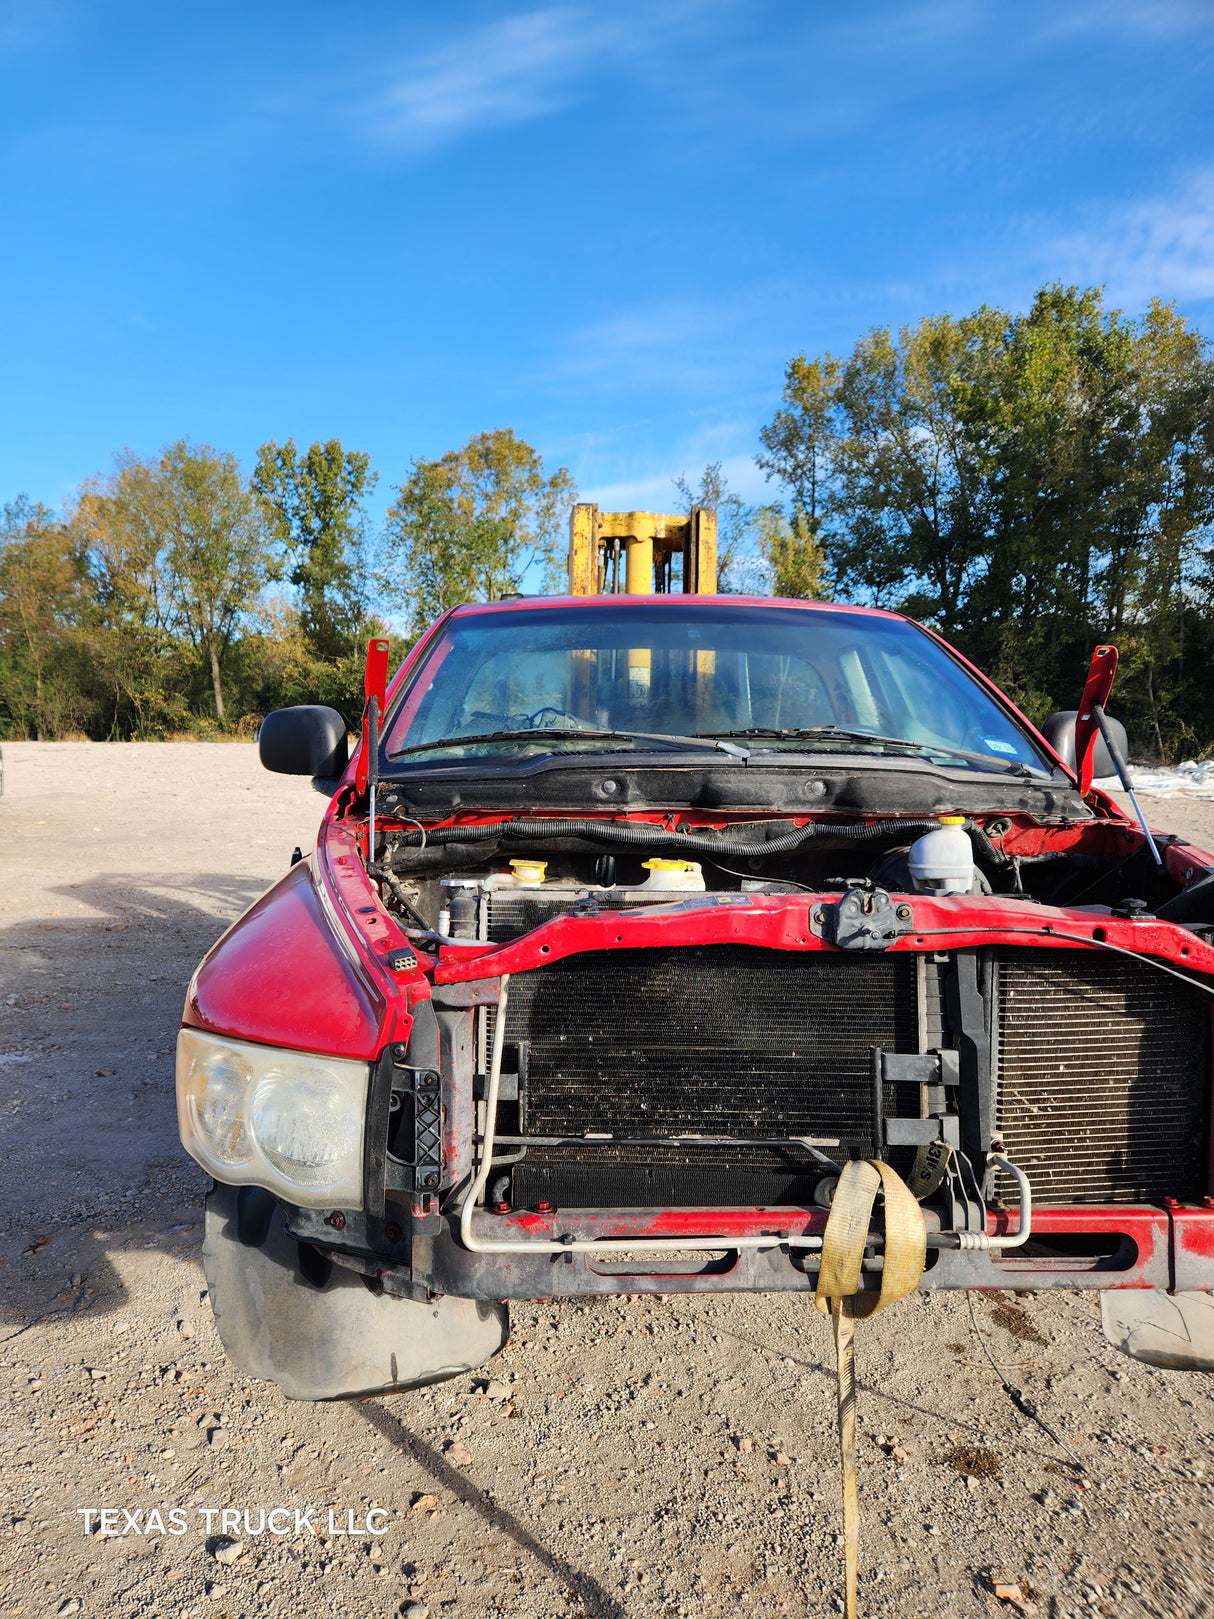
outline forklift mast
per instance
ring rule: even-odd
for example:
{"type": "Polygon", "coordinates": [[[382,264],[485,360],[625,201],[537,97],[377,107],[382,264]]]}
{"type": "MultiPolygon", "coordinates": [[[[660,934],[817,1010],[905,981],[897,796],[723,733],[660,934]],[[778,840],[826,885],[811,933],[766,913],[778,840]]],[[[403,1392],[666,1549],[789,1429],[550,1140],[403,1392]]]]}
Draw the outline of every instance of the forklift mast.
{"type": "Polygon", "coordinates": [[[575,504],[570,516],[569,594],[583,596],[606,594],[648,595],[678,592],[712,596],[717,590],[717,515],[714,509],[695,506],[688,515],[671,515],[644,511],[600,512],[596,504],[575,504]],[[676,556],[682,560],[678,571],[675,567],[676,556]]]}

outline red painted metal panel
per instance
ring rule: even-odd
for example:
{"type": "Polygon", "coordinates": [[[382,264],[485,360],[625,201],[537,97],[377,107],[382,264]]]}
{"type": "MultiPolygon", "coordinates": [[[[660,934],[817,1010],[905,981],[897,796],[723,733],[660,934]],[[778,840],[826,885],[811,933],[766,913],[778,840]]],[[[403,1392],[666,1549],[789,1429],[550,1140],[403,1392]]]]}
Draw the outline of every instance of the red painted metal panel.
{"type": "MultiPolygon", "coordinates": [[[[542,1214],[527,1210],[500,1215],[492,1230],[503,1240],[551,1240],[564,1233],[584,1239],[631,1239],[721,1236],[723,1248],[731,1237],[790,1234],[822,1235],[828,1211],[815,1208],[758,1208],[596,1211],[570,1210],[542,1214]]],[[[1048,1208],[1034,1211],[1034,1229],[1039,1235],[1126,1235],[1138,1251],[1125,1270],[1098,1270],[1099,1261],[1029,1258],[1012,1249],[1004,1256],[993,1250],[990,1257],[998,1269],[1026,1278],[1073,1272],[1076,1286],[1099,1274],[1099,1285],[1118,1288],[1141,1288],[1159,1285],[1169,1274],[1169,1214],[1152,1206],[1095,1208],[1086,1206],[1048,1208]]],[[[1015,1216],[990,1215],[987,1230],[994,1236],[1015,1222],[1015,1216]]],[[[929,1226],[934,1229],[934,1214],[928,1210],[929,1226]]],[[[1008,1286],[1017,1285],[1009,1273],[1008,1286]]],[[[1209,1280],[1191,1285],[1209,1286],[1209,1280]]]]}
{"type": "Polygon", "coordinates": [[[377,1054],[388,1006],[381,986],[345,956],[327,921],[307,863],[299,862],[224,934],[200,964],[189,986],[183,1020],[187,1024],[221,1034],[287,1048],[370,1059],[377,1054]]]}
{"type": "Polygon", "coordinates": [[[1199,880],[1214,868],[1214,854],[1187,843],[1168,845],[1163,852],[1165,867],[1170,877],[1181,884],[1188,884],[1199,880]]]}
{"type": "MultiPolygon", "coordinates": [[[[1117,1288],[1149,1287],[1157,1285],[1170,1274],[1170,1224],[1168,1214],[1157,1206],[1095,1206],[1034,1208],[1033,1231],[1040,1235],[1124,1234],[1132,1240],[1137,1249],[1136,1261],[1126,1270],[1101,1272],[1101,1286],[1117,1288]]],[[[1001,1268],[1031,1274],[1034,1262],[1011,1250],[998,1261],[1001,1268]]],[[[993,1226],[992,1216],[988,1221],[988,1230],[993,1226]]],[[[1011,1223],[1003,1216],[1004,1225],[1011,1223]]]]}
{"type": "Polygon", "coordinates": [[[388,639],[381,637],[374,637],[368,644],[364,677],[365,696],[368,701],[373,697],[378,701],[382,715],[385,699],[388,674],[389,644],[388,639]]]}
{"type": "Polygon", "coordinates": [[[555,1214],[519,1211],[499,1216],[502,1239],[549,1240],[556,1231],[597,1238],[731,1236],[787,1233],[820,1235],[825,1229],[828,1210],[782,1207],[778,1208],[682,1208],[673,1210],[629,1209],[614,1211],[561,1211],[555,1214]]]}
{"type": "MultiPolygon", "coordinates": [[[[439,618],[429,632],[416,642],[387,686],[381,711],[381,735],[383,728],[384,712],[417,664],[427,653],[437,633],[450,616],[450,612],[439,618]]],[[[366,777],[365,767],[362,763],[364,749],[360,740],[341,779],[342,785],[354,783],[361,772],[364,785],[366,777]]],[[[326,819],[333,819],[338,794],[326,814],[326,819]]]]}
{"type": "MultiPolygon", "coordinates": [[[[507,944],[443,948],[435,975],[437,982],[457,982],[529,970],[583,951],[641,948],[677,944],[745,943],[785,950],[834,950],[810,929],[810,908],[835,902],[836,896],[757,896],[728,893],[594,917],[560,917],[507,944]]],[[[914,931],[893,942],[892,950],[954,949],[991,943],[1029,943],[1045,948],[1101,947],[1102,942],[1156,956],[1197,972],[1214,975],[1214,948],[1182,928],[1163,922],[1137,922],[1083,912],[989,898],[916,896],[905,899],[914,931]]]]}
{"type": "MultiPolygon", "coordinates": [[[[649,605],[670,607],[672,597],[667,594],[611,595],[594,597],[568,596],[522,597],[486,603],[467,603],[453,610],[453,616],[462,617],[487,614],[574,607],[584,608],[593,603],[624,607],[628,610],[649,605]]],[[[729,606],[743,608],[748,606],[792,608],[806,612],[825,611],[907,621],[904,615],[891,611],[832,601],[731,595],[726,599],[729,606]]],[[[692,597],[675,597],[675,602],[710,601],[715,605],[725,605],[720,598],[692,597]]]]}
{"type": "Polygon", "coordinates": [[[1119,657],[1117,648],[1110,645],[1102,645],[1095,648],[1077,715],[1075,726],[1075,741],[1076,763],[1080,792],[1085,795],[1090,791],[1094,774],[1095,750],[1100,734],[1092,705],[1104,708],[1112,688],[1119,657]]]}
{"type": "Polygon", "coordinates": [[[374,702],[378,725],[383,721],[388,670],[389,641],[382,637],[373,637],[368,643],[364,674],[365,706],[361,730],[361,741],[355,775],[356,787],[360,793],[366,788],[369,770],[368,740],[370,732],[371,706],[374,702]]]}
{"type": "Polygon", "coordinates": [[[382,957],[395,950],[406,950],[412,948],[398,918],[386,909],[366,872],[363,856],[362,823],[335,821],[323,827],[316,851],[316,861],[320,875],[336,904],[337,917],[358,953],[374,972],[388,972],[382,957]]]}

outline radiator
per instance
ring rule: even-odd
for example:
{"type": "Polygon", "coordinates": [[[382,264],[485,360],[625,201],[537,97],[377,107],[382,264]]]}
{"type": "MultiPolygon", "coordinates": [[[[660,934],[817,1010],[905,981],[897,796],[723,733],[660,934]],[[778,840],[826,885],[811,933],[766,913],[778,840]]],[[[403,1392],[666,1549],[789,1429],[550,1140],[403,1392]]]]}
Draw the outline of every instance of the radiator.
{"type": "Polygon", "coordinates": [[[1040,1203],[1157,1202],[1165,1196],[1194,1200],[1206,1192],[1207,1158],[1205,1127],[1210,1089],[1210,1004],[1205,997],[1144,964],[1094,952],[1025,949],[1001,951],[998,970],[997,1119],[1011,1158],[1026,1170],[1040,1203]]]}
{"type": "MultiPolygon", "coordinates": [[[[506,1030],[507,1065],[519,1068],[517,1131],[535,1140],[512,1175],[515,1203],[578,1206],[746,1205],[805,1202],[821,1170],[810,1151],[772,1139],[805,1136],[839,1139],[838,1158],[873,1154],[870,1048],[909,1053],[921,1048],[917,1018],[926,1012],[922,1044],[952,1043],[931,1014],[944,966],[925,961],[917,1014],[915,956],[780,952],[739,944],[586,953],[513,977],[506,1030]],[[738,1137],[768,1144],[724,1146],[617,1139],[685,1135],[738,1137]],[[616,1141],[553,1145],[550,1138],[610,1134],[616,1141]]],[[[1023,949],[986,952],[993,1008],[992,1053],[997,1125],[1012,1158],[1027,1170],[1039,1204],[1157,1202],[1166,1196],[1197,1200],[1207,1191],[1211,1012],[1205,997],[1143,964],[1083,951],[1023,949]]],[[[885,1113],[916,1113],[917,1097],[886,1090],[885,1113]]],[[[1014,1187],[1001,1179],[996,1190],[1014,1201],[1014,1187]]]]}
{"type": "MultiPolygon", "coordinates": [[[[687,1133],[748,1138],[821,1137],[840,1140],[842,1157],[872,1155],[871,1046],[904,1053],[917,1050],[915,964],[910,956],[845,957],[726,945],[587,953],[512,978],[505,1041],[518,1058],[520,1127],[523,1136],[667,1136],[687,1133]]],[[[587,1144],[582,1148],[532,1146],[514,1176],[516,1201],[582,1205],[741,1204],[802,1201],[818,1176],[813,1155],[797,1147],[587,1144]]]]}

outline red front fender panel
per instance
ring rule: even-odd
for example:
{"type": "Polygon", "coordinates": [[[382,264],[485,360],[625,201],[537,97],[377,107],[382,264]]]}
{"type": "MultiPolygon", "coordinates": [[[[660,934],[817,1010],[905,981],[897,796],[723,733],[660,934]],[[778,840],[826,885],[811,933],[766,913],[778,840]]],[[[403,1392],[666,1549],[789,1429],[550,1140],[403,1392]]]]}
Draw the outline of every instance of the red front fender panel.
{"type": "Polygon", "coordinates": [[[343,952],[325,916],[308,862],[299,862],[246,912],[214,946],[192,976],[182,1022],[212,1032],[282,1047],[371,1060],[379,1054],[390,1008],[381,987],[343,952]]]}

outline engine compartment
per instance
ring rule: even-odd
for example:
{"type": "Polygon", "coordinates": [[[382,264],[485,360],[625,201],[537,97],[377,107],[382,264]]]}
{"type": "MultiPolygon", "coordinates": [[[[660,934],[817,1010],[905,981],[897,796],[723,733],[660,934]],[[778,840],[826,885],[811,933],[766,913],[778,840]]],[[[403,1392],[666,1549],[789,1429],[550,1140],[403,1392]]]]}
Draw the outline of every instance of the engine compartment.
{"type": "MultiPolygon", "coordinates": [[[[908,865],[913,841],[939,825],[939,818],[829,821],[747,819],[715,824],[671,816],[617,821],[533,816],[426,828],[388,820],[381,825],[370,873],[378,880],[384,903],[412,934],[499,941],[591,904],[609,908],[665,902],[687,891],[677,883],[662,885],[651,863],[663,860],[694,862],[706,893],[818,893],[866,887],[907,894],[919,891],[908,865]],[[505,921],[507,891],[516,896],[512,924],[505,921]],[[539,876],[516,877],[517,866],[539,866],[539,876]]],[[[1049,906],[1152,914],[1190,926],[1214,923],[1214,883],[1202,866],[1184,867],[1180,880],[1155,862],[1140,829],[1120,821],[1043,822],[1028,816],[964,819],[973,852],[972,895],[1019,899],[1049,906]]]]}

